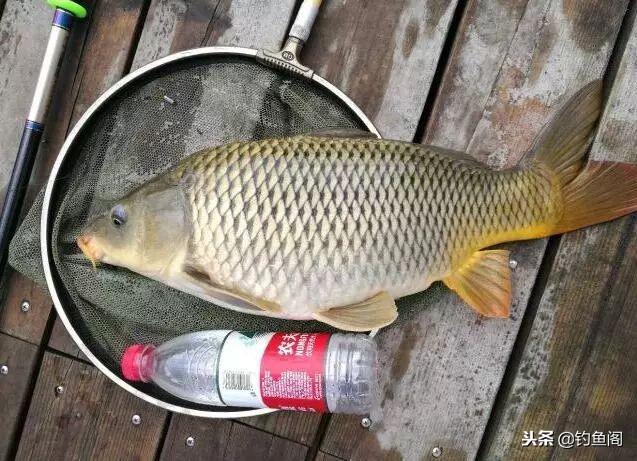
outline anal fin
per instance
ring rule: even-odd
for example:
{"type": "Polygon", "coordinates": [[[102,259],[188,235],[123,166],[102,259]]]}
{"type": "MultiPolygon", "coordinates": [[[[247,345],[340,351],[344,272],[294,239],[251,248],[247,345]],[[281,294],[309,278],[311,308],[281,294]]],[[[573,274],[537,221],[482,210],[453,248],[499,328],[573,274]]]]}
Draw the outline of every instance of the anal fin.
{"type": "Polygon", "coordinates": [[[382,292],[373,297],[361,302],[340,307],[332,308],[326,311],[316,313],[312,316],[317,320],[343,330],[361,332],[383,327],[392,323],[397,317],[397,309],[393,298],[386,292],[382,292]]]}
{"type": "Polygon", "coordinates": [[[455,292],[476,312],[484,316],[505,318],[509,316],[511,300],[511,282],[509,260],[509,250],[486,250],[474,253],[466,263],[449,276],[443,279],[444,283],[455,292]]]}

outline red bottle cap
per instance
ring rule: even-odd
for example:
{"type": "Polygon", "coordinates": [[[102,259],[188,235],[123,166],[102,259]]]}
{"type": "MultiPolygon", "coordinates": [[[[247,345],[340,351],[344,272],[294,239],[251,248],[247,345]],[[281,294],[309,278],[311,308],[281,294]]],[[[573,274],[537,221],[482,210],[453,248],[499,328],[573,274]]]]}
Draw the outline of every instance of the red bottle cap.
{"type": "Polygon", "coordinates": [[[142,381],[141,370],[141,359],[148,345],[138,344],[128,346],[125,350],[121,360],[121,370],[125,379],[132,381],[142,381]]]}

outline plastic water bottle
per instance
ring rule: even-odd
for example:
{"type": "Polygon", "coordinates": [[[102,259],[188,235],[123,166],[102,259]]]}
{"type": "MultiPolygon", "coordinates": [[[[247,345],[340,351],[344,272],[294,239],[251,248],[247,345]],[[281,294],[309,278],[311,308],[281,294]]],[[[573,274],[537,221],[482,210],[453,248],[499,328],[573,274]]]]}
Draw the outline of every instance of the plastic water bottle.
{"type": "Polygon", "coordinates": [[[379,407],[377,351],[375,342],[367,336],[359,334],[301,333],[249,333],[225,330],[217,330],[192,333],[175,338],[159,346],[138,344],[126,348],[121,363],[122,375],[130,381],[152,382],[179,398],[208,405],[260,408],[275,408],[291,410],[356,414],[371,414],[379,407]]]}

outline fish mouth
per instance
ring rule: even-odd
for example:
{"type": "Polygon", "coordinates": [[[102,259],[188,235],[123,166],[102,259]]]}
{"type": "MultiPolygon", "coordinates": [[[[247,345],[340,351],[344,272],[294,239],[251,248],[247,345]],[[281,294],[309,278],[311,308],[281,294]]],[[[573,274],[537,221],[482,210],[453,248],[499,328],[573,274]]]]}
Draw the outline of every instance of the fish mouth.
{"type": "Polygon", "coordinates": [[[77,237],[76,242],[78,246],[87,259],[89,259],[94,269],[96,269],[98,264],[102,259],[105,253],[97,247],[93,238],[91,235],[84,234],[77,237]]]}

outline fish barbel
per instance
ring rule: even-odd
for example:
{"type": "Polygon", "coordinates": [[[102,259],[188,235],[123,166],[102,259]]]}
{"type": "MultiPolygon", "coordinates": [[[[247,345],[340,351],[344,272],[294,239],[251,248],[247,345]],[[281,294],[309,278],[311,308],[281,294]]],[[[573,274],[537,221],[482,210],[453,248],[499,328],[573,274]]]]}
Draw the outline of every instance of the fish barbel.
{"type": "Polygon", "coordinates": [[[360,132],[334,132],[229,144],[198,152],[117,202],[111,210],[93,219],[78,238],[78,245],[89,259],[127,268],[230,309],[292,319],[316,319],[345,330],[363,331],[387,325],[397,317],[394,299],[424,290],[434,281],[441,280],[479,314],[504,318],[509,312],[511,289],[508,250],[484,249],[503,242],[544,237],[612,219],[637,210],[637,166],[613,162],[584,162],[584,157],[601,111],[601,82],[593,82],[572,97],[540,134],[524,167],[495,171],[464,154],[435,147],[375,138],[360,132]]]}

